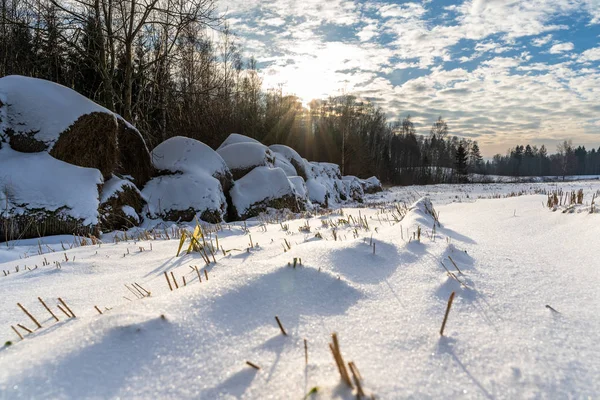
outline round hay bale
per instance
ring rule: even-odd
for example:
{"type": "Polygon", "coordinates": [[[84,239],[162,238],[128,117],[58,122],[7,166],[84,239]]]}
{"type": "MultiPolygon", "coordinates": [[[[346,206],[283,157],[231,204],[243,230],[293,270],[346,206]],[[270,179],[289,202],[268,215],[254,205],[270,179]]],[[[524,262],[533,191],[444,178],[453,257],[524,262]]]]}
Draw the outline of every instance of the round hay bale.
{"type": "Polygon", "coordinates": [[[302,177],[305,181],[309,179],[313,175],[309,176],[310,172],[310,166],[306,166],[308,162],[301,157],[294,149],[288,146],[282,145],[270,145],[269,149],[285,158],[292,166],[296,171],[297,175],[302,177]]]}
{"type": "MultiPolygon", "coordinates": [[[[113,114],[95,112],[80,117],[65,131],[61,134],[50,151],[50,155],[59,160],[78,166],[98,169],[105,178],[111,176],[116,169],[118,152],[117,143],[117,121],[113,114]]],[[[15,150],[25,152],[32,152],[36,142],[32,137],[32,142],[16,141],[23,144],[30,143],[28,148],[24,149],[15,147],[15,140],[18,136],[13,136],[10,141],[11,147],[15,150]]],[[[22,139],[26,135],[18,135],[22,139]]]]}
{"type": "Polygon", "coordinates": [[[229,168],[233,176],[234,180],[238,180],[257,167],[263,166],[268,167],[273,167],[275,162],[275,158],[271,150],[267,147],[259,143],[247,142],[240,142],[231,144],[223,148],[217,150],[217,152],[223,159],[229,168]]]}
{"type": "Polygon", "coordinates": [[[289,209],[294,212],[298,212],[302,210],[305,205],[299,197],[294,186],[290,181],[281,168],[271,168],[262,166],[254,169],[235,183],[229,194],[230,194],[232,202],[231,206],[233,209],[230,214],[235,215],[241,220],[257,216],[268,208],[281,209],[289,209]]]}
{"type": "Polygon", "coordinates": [[[124,175],[128,175],[132,177],[137,186],[141,187],[147,183],[154,174],[154,168],[152,164],[150,153],[142,136],[138,130],[121,118],[117,117],[118,164],[115,172],[124,175]]]}
{"type": "Polygon", "coordinates": [[[133,183],[114,176],[103,187],[99,209],[99,213],[101,228],[106,231],[110,231],[126,229],[139,225],[140,221],[139,215],[141,214],[145,203],[139,191],[133,183]]]}

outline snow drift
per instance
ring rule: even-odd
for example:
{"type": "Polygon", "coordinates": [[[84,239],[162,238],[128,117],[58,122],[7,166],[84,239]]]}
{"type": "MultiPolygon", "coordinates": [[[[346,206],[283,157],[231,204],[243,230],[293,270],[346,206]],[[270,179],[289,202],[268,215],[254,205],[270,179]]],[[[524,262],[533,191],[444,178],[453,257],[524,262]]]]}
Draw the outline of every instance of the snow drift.
{"type": "Polygon", "coordinates": [[[270,167],[274,167],[275,157],[269,148],[259,143],[249,142],[238,142],[218,149],[217,152],[222,157],[229,168],[235,180],[238,180],[255,168],[263,166],[270,167]]]}

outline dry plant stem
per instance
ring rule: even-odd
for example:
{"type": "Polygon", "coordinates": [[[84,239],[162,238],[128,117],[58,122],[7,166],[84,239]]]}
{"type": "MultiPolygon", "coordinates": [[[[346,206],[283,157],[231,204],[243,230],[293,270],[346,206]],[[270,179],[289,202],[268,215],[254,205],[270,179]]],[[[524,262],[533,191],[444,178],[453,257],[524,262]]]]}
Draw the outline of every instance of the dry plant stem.
{"type": "Polygon", "coordinates": [[[33,331],[21,324],[17,324],[17,326],[29,333],[33,333],[33,331]]]}
{"type": "Polygon", "coordinates": [[[69,313],[70,313],[73,318],[76,318],[75,314],[73,312],[63,300],[62,298],[58,298],[58,299],[69,313]]]}
{"type": "Polygon", "coordinates": [[[205,268],[204,272],[206,280],[208,281],[208,275],[206,270],[205,268]]]}
{"type": "Polygon", "coordinates": [[[357,388],[357,397],[361,398],[359,397],[365,396],[365,394],[363,390],[362,385],[360,381],[361,378],[359,373],[353,362],[348,362],[348,366],[352,374],[354,382],[357,388]]]}
{"type": "Polygon", "coordinates": [[[201,283],[202,282],[200,272],[199,274],[199,270],[197,266],[194,266],[194,268],[197,273],[198,279],[199,279],[199,283],[201,283]]]}
{"type": "Polygon", "coordinates": [[[17,304],[28,317],[34,322],[38,329],[42,328],[42,326],[26,309],[19,303],[17,303],[17,304]]]}
{"type": "Polygon", "coordinates": [[[304,339],[304,343],[305,359],[305,365],[309,364],[308,363],[308,350],[307,341],[308,340],[304,339]]]}
{"type": "Polygon", "coordinates": [[[246,364],[253,368],[257,370],[260,370],[260,367],[253,363],[249,361],[246,361],[246,364]]]}
{"type": "Polygon", "coordinates": [[[182,276],[183,284],[184,287],[188,285],[187,284],[185,276],[182,276]]]}
{"type": "Polygon", "coordinates": [[[151,294],[150,292],[137,283],[134,282],[134,285],[138,288],[144,291],[145,293],[146,291],[146,296],[150,296],[151,294]]]}
{"type": "Polygon", "coordinates": [[[52,316],[58,323],[59,321],[59,319],[40,297],[38,297],[38,299],[45,308],[52,316]]]}
{"type": "Polygon", "coordinates": [[[447,320],[453,301],[455,294],[455,292],[452,292],[450,296],[448,301],[446,310],[442,325],[440,331],[440,335],[443,336],[444,329],[446,324],[447,320]]]}
{"type": "Polygon", "coordinates": [[[171,271],[170,274],[176,289],[179,289],[179,287],[175,277],[173,271],[171,271]]]}
{"type": "Polygon", "coordinates": [[[449,255],[448,257],[449,259],[455,267],[460,274],[462,274],[462,272],[458,267],[456,263],[454,261],[449,255]]]}
{"type": "Polygon", "coordinates": [[[275,316],[275,318],[279,327],[281,331],[284,336],[287,336],[287,334],[278,316],[275,316]]]}
{"type": "Polygon", "coordinates": [[[101,316],[103,314],[101,310],[95,305],[94,307],[98,312],[101,316]]]}
{"type": "Polygon", "coordinates": [[[332,333],[333,346],[330,345],[334,357],[338,366],[339,371],[342,378],[349,387],[353,389],[353,385],[351,381],[344,361],[340,349],[339,344],[336,333],[332,333]]]}
{"type": "Polygon", "coordinates": [[[71,318],[71,316],[60,304],[56,306],[58,307],[56,308],[58,308],[68,317],[66,318],[71,318]]]}
{"type": "Polygon", "coordinates": [[[23,336],[21,334],[15,327],[11,325],[12,330],[18,335],[21,340],[24,340],[23,336]]]}
{"type": "Polygon", "coordinates": [[[167,272],[165,271],[164,270],[164,275],[167,281],[168,285],[170,289],[170,291],[173,291],[173,288],[168,276],[167,272]]]}

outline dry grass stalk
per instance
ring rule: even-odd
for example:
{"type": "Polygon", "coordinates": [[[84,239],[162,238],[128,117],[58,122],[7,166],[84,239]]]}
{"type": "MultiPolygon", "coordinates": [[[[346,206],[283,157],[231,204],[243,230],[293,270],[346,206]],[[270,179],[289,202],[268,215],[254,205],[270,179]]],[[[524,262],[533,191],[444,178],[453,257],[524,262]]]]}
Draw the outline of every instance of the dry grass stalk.
{"type": "Polygon", "coordinates": [[[33,333],[34,332],[25,326],[21,324],[17,324],[17,326],[29,333],[33,333]]]}
{"type": "Polygon", "coordinates": [[[339,344],[336,333],[332,333],[332,338],[333,344],[329,344],[331,350],[335,361],[338,367],[338,370],[343,381],[351,388],[353,388],[352,380],[351,381],[344,361],[340,349],[339,344]]]}
{"type": "Polygon", "coordinates": [[[34,322],[38,329],[42,328],[42,325],[37,321],[33,315],[26,310],[24,306],[23,306],[19,303],[17,303],[18,307],[34,322]]]}
{"type": "Polygon", "coordinates": [[[253,363],[249,361],[246,361],[246,364],[253,368],[257,370],[260,370],[260,367],[253,363]]]}
{"type": "Polygon", "coordinates": [[[361,397],[365,396],[364,390],[363,390],[361,382],[362,378],[357,368],[354,363],[355,362],[350,362],[349,361],[348,366],[352,374],[354,382],[357,388],[357,398],[361,398],[361,397]]]}
{"type": "Polygon", "coordinates": [[[284,336],[287,336],[287,334],[278,316],[275,316],[275,318],[279,327],[281,331],[284,336]]]}
{"type": "Polygon", "coordinates": [[[94,307],[98,312],[101,316],[103,313],[96,305],[94,307]]]}
{"type": "Polygon", "coordinates": [[[197,266],[194,266],[194,268],[197,274],[199,281],[200,284],[202,282],[201,277],[201,275],[197,266]]]}
{"type": "MultiPolygon", "coordinates": [[[[71,318],[71,315],[59,304],[58,303],[57,308],[59,309],[68,317],[66,318],[71,318]]],[[[125,298],[127,299],[126,296],[125,298]]]]}
{"type": "Polygon", "coordinates": [[[179,287],[175,277],[173,271],[170,271],[171,277],[175,286],[176,289],[179,289],[179,287]]]}
{"type": "Polygon", "coordinates": [[[134,281],[133,285],[144,292],[145,292],[145,297],[149,297],[151,294],[151,292],[147,290],[137,283],[135,282],[134,281]]]}
{"type": "Polygon", "coordinates": [[[24,339],[20,332],[13,326],[11,325],[12,330],[18,335],[21,340],[23,340],[24,339]]]}
{"type": "Polygon", "coordinates": [[[305,365],[308,365],[308,348],[307,341],[308,340],[304,339],[304,344],[305,360],[305,365]]]}
{"type": "Polygon", "coordinates": [[[184,287],[188,285],[187,284],[185,276],[182,276],[183,284],[184,287]]]}
{"type": "Polygon", "coordinates": [[[63,299],[59,297],[58,299],[60,302],[71,315],[74,318],[76,318],[76,316],[73,312],[63,300],[63,299]]]}
{"type": "Polygon", "coordinates": [[[57,322],[59,322],[59,319],[40,297],[38,297],[38,299],[40,302],[45,308],[52,316],[56,321],[57,322]]]}
{"type": "Polygon", "coordinates": [[[208,281],[208,274],[205,268],[204,272],[206,280],[208,281]]]}
{"type": "Polygon", "coordinates": [[[173,288],[168,276],[167,272],[165,271],[164,270],[164,275],[167,281],[168,285],[170,289],[170,291],[173,291],[173,288]]]}
{"type": "Polygon", "coordinates": [[[449,255],[448,257],[449,259],[460,274],[463,274],[460,269],[459,269],[457,265],[454,261],[449,255]]]}
{"type": "Polygon", "coordinates": [[[455,292],[452,292],[450,296],[448,301],[446,310],[442,325],[440,331],[440,335],[443,336],[443,334],[447,320],[453,301],[455,294],[455,292]]]}

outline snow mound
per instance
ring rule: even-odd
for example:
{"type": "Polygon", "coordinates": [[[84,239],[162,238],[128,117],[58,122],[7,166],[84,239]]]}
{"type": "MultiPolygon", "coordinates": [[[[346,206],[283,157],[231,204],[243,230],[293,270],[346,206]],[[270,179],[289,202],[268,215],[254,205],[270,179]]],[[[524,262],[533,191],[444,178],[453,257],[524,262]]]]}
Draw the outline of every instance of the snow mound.
{"type": "Polygon", "coordinates": [[[231,144],[216,151],[222,157],[229,168],[235,180],[240,179],[256,167],[264,166],[273,167],[275,160],[273,153],[265,146],[259,143],[245,142],[231,144]]]}
{"type": "Polygon", "coordinates": [[[195,173],[202,170],[220,181],[222,186],[227,190],[231,187],[233,178],[227,165],[221,156],[215,151],[207,145],[197,140],[184,137],[178,136],[166,140],[157,146],[152,152],[152,158],[155,168],[160,171],[167,171],[171,173],[195,173]]]}
{"type": "MultiPolygon", "coordinates": [[[[28,237],[64,233],[72,234],[82,227],[91,227],[98,224],[98,209],[99,201],[98,186],[104,182],[101,173],[95,169],[79,167],[57,160],[45,152],[28,154],[17,152],[5,146],[0,151],[0,202],[3,210],[0,216],[0,220],[8,221],[14,219],[15,227],[12,231],[13,237],[28,237]],[[51,218],[69,224],[63,226],[57,222],[52,229],[43,225],[51,218]],[[32,225],[31,220],[37,221],[32,225]]],[[[6,232],[2,232],[2,239],[6,238],[6,232]]]]}
{"type": "Polygon", "coordinates": [[[235,183],[234,187],[231,189],[230,194],[235,212],[241,220],[256,216],[270,208],[282,209],[287,208],[295,212],[301,211],[301,205],[295,188],[281,168],[257,167],[235,183]]]}
{"type": "Polygon", "coordinates": [[[76,92],[62,85],[41,79],[12,75],[0,79],[0,102],[4,104],[5,111],[0,126],[0,134],[6,135],[9,129],[16,134],[24,134],[31,135],[34,139],[43,143],[51,149],[62,133],[77,120],[80,116],[96,112],[114,115],[113,113],[76,92]]]}
{"type": "Polygon", "coordinates": [[[434,225],[441,226],[438,220],[438,215],[431,201],[428,197],[422,197],[411,205],[409,208],[408,213],[413,219],[417,223],[429,227],[433,227],[434,225]]]}
{"type": "Polygon", "coordinates": [[[202,171],[194,172],[190,173],[155,177],[147,183],[142,192],[142,196],[147,203],[146,210],[147,215],[152,218],[160,218],[170,221],[192,221],[196,216],[205,221],[213,223],[223,221],[227,207],[226,200],[220,183],[217,179],[202,171]]]}
{"type": "Polygon", "coordinates": [[[307,169],[311,169],[307,167],[308,161],[302,158],[293,148],[283,145],[270,145],[269,149],[286,159],[294,168],[299,176],[301,176],[304,180],[308,179],[307,169]]]}
{"type": "Polygon", "coordinates": [[[219,147],[217,150],[220,150],[232,144],[243,143],[256,143],[260,144],[260,142],[254,139],[247,136],[235,133],[231,133],[226,139],[219,147]]]}

